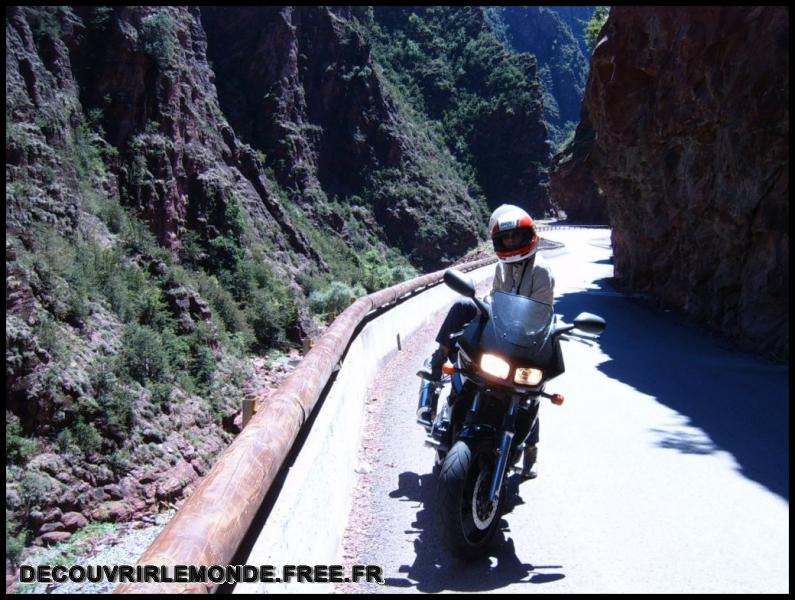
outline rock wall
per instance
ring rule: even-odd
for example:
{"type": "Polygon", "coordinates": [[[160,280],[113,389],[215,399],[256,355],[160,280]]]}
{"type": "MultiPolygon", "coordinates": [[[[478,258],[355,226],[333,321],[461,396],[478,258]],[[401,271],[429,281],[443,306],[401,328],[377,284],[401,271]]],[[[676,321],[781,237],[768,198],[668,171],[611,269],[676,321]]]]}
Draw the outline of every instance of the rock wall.
{"type": "Polygon", "coordinates": [[[290,7],[242,8],[230,13],[227,8],[202,8],[202,19],[209,36],[209,58],[223,76],[217,82],[222,107],[237,131],[268,156],[282,182],[289,187],[297,186],[304,191],[318,185],[330,193],[361,192],[368,170],[400,166],[403,152],[399,138],[383,125],[395,119],[394,108],[389,105],[373,66],[368,45],[362,36],[349,27],[350,11],[344,8],[290,7]],[[253,55],[262,60],[250,60],[253,55]]]}
{"type": "MultiPolygon", "coordinates": [[[[288,250],[321,262],[301,231],[292,224],[251,148],[241,143],[219,110],[213,82],[214,75],[206,62],[206,41],[197,10],[185,8],[118,8],[100,14],[96,8],[81,7],[50,15],[51,23],[43,23],[46,14],[16,9],[10,14],[7,61],[11,122],[26,136],[13,146],[6,170],[16,180],[19,169],[42,169],[42,160],[30,152],[73,153],[74,129],[92,113],[117,157],[110,161],[105,193],[121,195],[127,205],[137,208],[164,246],[178,251],[183,236],[190,228],[206,240],[225,230],[226,207],[233,194],[258,226],[252,230],[276,243],[277,265],[291,264],[288,250]],[[33,122],[46,123],[40,145],[32,144],[37,130],[21,123],[33,122]],[[57,29],[57,36],[42,32],[44,26],[57,29]],[[37,43],[31,30],[40,32],[37,43]]],[[[58,189],[42,186],[47,208],[57,215],[71,209],[73,226],[78,218],[79,193],[75,165],[60,160],[51,164],[51,175],[58,189]]],[[[23,233],[35,210],[28,194],[12,195],[11,230],[23,233]]],[[[28,172],[34,181],[43,179],[28,172]]]]}
{"type": "Polygon", "coordinates": [[[519,52],[529,52],[538,59],[540,77],[544,88],[544,117],[551,127],[550,136],[556,144],[562,142],[579,118],[580,108],[588,73],[588,61],[580,43],[583,38],[582,26],[576,23],[577,18],[589,19],[594,7],[507,6],[499,8],[499,14],[505,25],[506,38],[511,48],[519,52]]]}
{"type": "MultiPolygon", "coordinates": [[[[368,213],[364,226],[390,245],[403,249],[422,268],[437,268],[476,244],[481,207],[454,169],[446,168],[442,182],[434,165],[448,167],[451,160],[440,147],[421,142],[415,132],[419,127],[390,97],[374,60],[370,41],[349,7],[240,7],[234,11],[210,7],[202,9],[202,23],[208,34],[208,56],[215,69],[225,74],[217,80],[221,107],[240,136],[264,154],[265,163],[290,196],[317,224],[347,234],[340,215],[317,209],[328,199],[336,198],[345,205],[353,204],[368,213]],[[433,235],[413,235],[431,223],[437,228],[433,235]],[[453,205],[458,209],[451,219],[442,207],[453,205]]],[[[357,240],[347,239],[354,246],[357,240]]]]}
{"type": "Polygon", "coordinates": [[[504,203],[516,204],[539,216],[550,213],[547,173],[550,151],[537,60],[529,54],[509,52],[498,41],[481,7],[394,7],[374,8],[373,20],[380,37],[379,60],[414,106],[425,110],[433,123],[428,129],[441,131],[452,154],[473,174],[474,182],[482,191],[491,210],[504,203]]]}
{"type": "Polygon", "coordinates": [[[616,277],[631,289],[649,292],[667,306],[680,309],[745,347],[783,359],[788,354],[789,176],[789,13],[788,7],[614,7],[594,50],[584,104],[596,136],[589,156],[595,181],[606,194],[612,227],[616,277]]]}
{"type": "Polygon", "coordinates": [[[575,130],[573,139],[558,153],[553,158],[550,173],[550,198],[555,207],[565,213],[566,221],[589,224],[609,224],[607,200],[594,181],[591,159],[594,139],[594,132],[586,111],[583,109],[581,120],[575,130]]]}

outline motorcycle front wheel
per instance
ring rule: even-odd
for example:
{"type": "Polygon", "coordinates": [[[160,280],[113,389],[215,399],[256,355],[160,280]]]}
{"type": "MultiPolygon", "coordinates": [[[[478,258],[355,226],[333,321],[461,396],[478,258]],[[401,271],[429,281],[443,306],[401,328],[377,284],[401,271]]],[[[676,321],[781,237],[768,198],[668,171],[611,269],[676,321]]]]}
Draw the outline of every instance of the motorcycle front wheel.
{"type": "Polygon", "coordinates": [[[503,492],[496,502],[488,503],[488,494],[495,461],[492,445],[488,443],[461,440],[456,442],[447,454],[441,468],[438,481],[437,508],[442,526],[443,539],[450,550],[457,557],[469,560],[482,556],[488,549],[499,527],[504,496],[503,492]]]}

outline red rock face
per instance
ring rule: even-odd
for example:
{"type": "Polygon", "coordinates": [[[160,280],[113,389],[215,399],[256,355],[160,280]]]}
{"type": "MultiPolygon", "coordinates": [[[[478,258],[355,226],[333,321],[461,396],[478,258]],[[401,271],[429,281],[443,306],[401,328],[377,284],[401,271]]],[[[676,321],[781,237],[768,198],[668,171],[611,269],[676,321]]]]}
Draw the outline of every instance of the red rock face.
{"type": "Polygon", "coordinates": [[[297,7],[239,7],[234,10],[209,6],[201,9],[202,26],[206,32],[208,58],[219,75],[216,82],[220,105],[236,133],[266,155],[265,163],[280,184],[315,223],[345,236],[346,220],[321,210],[326,198],[366,197],[378,236],[391,245],[413,252],[413,260],[430,269],[450,262],[446,255],[459,255],[476,244],[480,208],[461,181],[438,186],[428,166],[442,157],[422,155],[408,121],[385,91],[385,82],[371,54],[371,47],[360,25],[352,17],[351,8],[305,6],[297,7]],[[409,198],[395,186],[383,184],[392,175],[404,173],[422,184],[423,193],[409,198]],[[415,234],[438,215],[443,228],[427,240],[415,234]],[[445,207],[451,205],[461,208],[453,216],[445,207]]]}
{"type": "Polygon", "coordinates": [[[593,148],[594,132],[587,115],[583,110],[583,117],[576,130],[573,142],[558,154],[554,156],[550,176],[550,196],[555,208],[564,210],[567,221],[591,224],[605,224],[609,223],[605,196],[594,182],[590,157],[593,148]]]}
{"type": "Polygon", "coordinates": [[[590,157],[594,178],[607,197],[612,225],[616,276],[632,289],[650,292],[668,306],[683,310],[748,348],[783,358],[788,353],[788,73],[788,9],[784,7],[615,7],[603,29],[594,52],[584,104],[596,135],[590,157]]]}
{"type": "Polygon", "coordinates": [[[349,28],[350,11],[344,8],[322,9],[318,7],[242,7],[234,11],[216,7],[202,8],[202,21],[209,39],[209,59],[224,76],[217,81],[221,104],[235,130],[255,147],[262,148],[275,164],[279,181],[288,187],[296,186],[305,191],[319,185],[327,190],[345,192],[361,190],[365,173],[377,167],[399,167],[402,154],[399,140],[383,126],[393,118],[370,57],[370,49],[362,37],[349,28]]]}
{"type": "Polygon", "coordinates": [[[80,84],[82,105],[101,108],[109,143],[120,149],[129,162],[119,173],[120,186],[128,196],[127,202],[136,206],[166,247],[179,248],[184,234],[188,229],[198,230],[202,236],[224,228],[225,207],[233,194],[257,224],[256,231],[271,232],[279,247],[321,261],[302,234],[291,223],[250,147],[241,143],[221,112],[216,95],[213,72],[206,60],[206,38],[197,8],[175,7],[164,9],[140,7],[117,9],[104,26],[97,26],[95,9],[78,7],[74,12],[91,26],[70,49],[73,70],[80,84]]]}

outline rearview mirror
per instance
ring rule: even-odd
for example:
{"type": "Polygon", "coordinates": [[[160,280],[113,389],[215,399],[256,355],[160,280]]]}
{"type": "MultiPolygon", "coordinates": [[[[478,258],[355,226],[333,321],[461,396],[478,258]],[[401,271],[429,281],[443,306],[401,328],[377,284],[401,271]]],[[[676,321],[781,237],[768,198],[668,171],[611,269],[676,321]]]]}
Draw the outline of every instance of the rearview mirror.
{"type": "Polygon", "coordinates": [[[575,318],[574,323],[575,328],[585,333],[597,335],[603,332],[606,326],[606,323],[604,319],[596,315],[584,312],[581,313],[575,318]]]}
{"type": "Polygon", "coordinates": [[[458,270],[450,268],[445,271],[443,279],[446,285],[458,293],[469,298],[474,298],[475,294],[475,286],[471,278],[465,276],[458,270]]]}

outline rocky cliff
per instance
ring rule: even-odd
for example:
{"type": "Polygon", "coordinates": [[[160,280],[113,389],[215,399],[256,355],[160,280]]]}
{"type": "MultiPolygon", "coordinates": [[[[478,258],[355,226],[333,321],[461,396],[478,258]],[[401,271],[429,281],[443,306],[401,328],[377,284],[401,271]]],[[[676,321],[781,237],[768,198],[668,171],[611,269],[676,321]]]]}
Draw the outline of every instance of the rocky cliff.
{"type": "Polygon", "coordinates": [[[539,77],[544,89],[544,118],[549,125],[551,141],[556,145],[562,143],[573,130],[580,118],[580,107],[588,74],[588,61],[583,39],[583,21],[588,21],[594,7],[508,6],[488,9],[504,30],[504,38],[509,47],[519,52],[527,52],[535,56],[538,62],[539,77]]]}
{"type": "Polygon", "coordinates": [[[587,111],[583,109],[580,121],[575,130],[574,135],[553,158],[550,173],[550,195],[553,205],[563,213],[569,222],[591,224],[609,224],[608,207],[604,194],[594,181],[593,168],[591,157],[595,135],[587,111]]]}
{"type": "Polygon", "coordinates": [[[6,319],[7,552],[18,553],[20,544],[61,542],[92,520],[123,520],[180,498],[234,436],[233,420],[247,383],[265,384],[253,375],[251,358],[242,358],[230,335],[252,335],[231,295],[201,269],[191,273],[179,264],[191,239],[195,262],[185,258],[185,266],[234,258],[246,234],[251,248],[268,244],[273,264],[263,276],[281,272],[288,281],[295,254],[319,261],[301,231],[294,227],[257,163],[253,151],[239,143],[217,107],[195,9],[12,7],[7,10],[6,109],[6,319]]]}
{"type": "Polygon", "coordinates": [[[547,127],[543,119],[542,91],[538,77],[538,65],[535,58],[525,53],[516,54],[503,48],[489,25],[482,9],[475,7],[376,7],[370,17],[362,20],[369,24],[379,62],[383,65],[385,76],[395,83],[401,95],[416,109],[426,113],[431,120],[431,127],[441,132],[450,151],[469,170],[471,183],[483,191],[490,209],[507,202],[519,205],[540,216],[551,211],[547,188],[547,172],[550,152],[547,127]]]}
{"type": "MultiPolygon", "coordinates": [[[[272,171],[292,202],[302,207],[308,216],[323,228],[341,218],[318,206],[336,197],[344,205],[354,205],[367,216],[358,216],[365,228],[388,244],[402,249],[422,268],[437,268],[472,247],[477,239],[482,206],[469,193],[446,149],[422,139],[415,122],[389,95],[371,55],[371,44],[349,8],[291,7],[251,8],[233,10],[213,8],[202,9],[202,21],[209,37],[208,56],[215,69],[224,74],[217,82],[221,107],[237,133],[264,154],[264,165],[272,171]],[[444,209],[454,205],[455,213],[444,209]]],[[[351,246],[359,242],[342,222],[338,231],[351,246]]]]}
{"type": "MultiPolygon", "coordinates": [[[[616,277],[629,288],[651,293],[667,306],[680,309],[745,347],[781,358],[788,354],[789,78],[789,11],[788,7],[614,7],[595,47],[584,103],[594,134],[589,160],[594,179],[607,198],[612,226],[616,277]]],[[[569,188],[568,194],[580,193],[576,185],[569,188]]]]}

